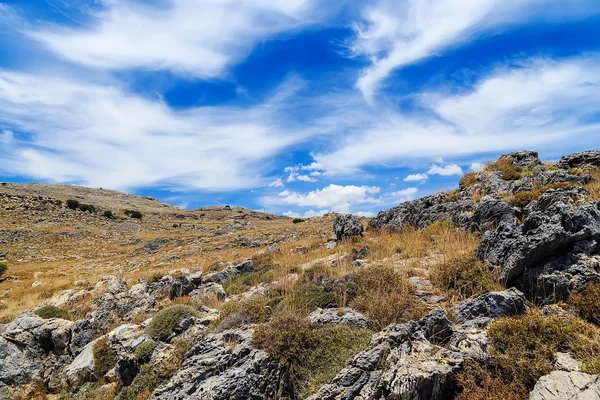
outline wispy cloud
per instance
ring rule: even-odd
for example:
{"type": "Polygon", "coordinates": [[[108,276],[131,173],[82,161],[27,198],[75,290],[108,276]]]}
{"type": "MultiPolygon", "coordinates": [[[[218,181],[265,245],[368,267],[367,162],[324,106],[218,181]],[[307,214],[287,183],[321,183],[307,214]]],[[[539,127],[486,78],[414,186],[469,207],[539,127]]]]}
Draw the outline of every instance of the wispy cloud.
{"type": "Polygon", "coordinates": [[[168,70],[185,75],[206,78],[221,76],[229,65],[242,59],[257,42],[277,34],[294,30],[321,21],[332,7],[326,3],[309,0],[290,0],[275,2],[267,0],[174,0],[161,4],[153,2],[115,0],[101,2],[102,7],[90,12],[89,21],[83,26],[72,28],[45,25],[40,28],[30,28],[26,30],[27,34],[64,59],[91,67],[118,70],[132,68],[139,68],[155,70],[168,70]]]}
{"type": "Polygon", "coordinates": [[[458,175],[463,175],[463,171],[461,167],[456,164],[449,164],[445,166],[441,167],[435,164],[434,163],[428,171],[428,174],[433,175],[449,176],[458,175]]]}
{"type": "Polygon", "coordinates": [[[411,174],[407,176],[403,179],[406,182],[420,182],[425,181],[428,179],[428,175],[423,173],[418,173],[420,174],[411,174]]]}

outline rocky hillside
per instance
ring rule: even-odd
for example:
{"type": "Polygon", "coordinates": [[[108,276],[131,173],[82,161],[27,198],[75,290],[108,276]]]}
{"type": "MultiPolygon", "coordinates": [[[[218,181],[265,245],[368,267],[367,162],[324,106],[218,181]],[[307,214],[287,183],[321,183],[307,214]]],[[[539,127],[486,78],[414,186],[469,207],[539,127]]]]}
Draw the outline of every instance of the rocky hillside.
{"type": "Polygon", "coordinates": [[[600,399],[600,152],[585,152],[564,157],[558,163],[543,163],[533,151],[508,154],[486,165],[482,172],[465,174],[456,191],[435,194],[382,212],[367,223],[350,216],[327,216],[296,224],[289,220],[243,210],[221,208],[186,212],[167,208],[115,207],[113,216],[104,216],[108,203],[86,196],[76,200],[95,208],[72,209],[71,197],[40,195],[11,188],[0,191],[2,262],[8,266],[1,279],[3,316],[0,332],[0,398],[105,399],[498,399],[600,399]],[[143,218],[132,218],[132,211],[141,211],[143,218]]]}

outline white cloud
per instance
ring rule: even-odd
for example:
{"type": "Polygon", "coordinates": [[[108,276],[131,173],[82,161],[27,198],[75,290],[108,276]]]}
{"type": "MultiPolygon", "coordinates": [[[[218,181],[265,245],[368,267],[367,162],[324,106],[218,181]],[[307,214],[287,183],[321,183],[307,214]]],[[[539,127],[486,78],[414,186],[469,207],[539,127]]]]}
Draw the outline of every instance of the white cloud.
{"type": "Polygon", "coordinates": [[[12,144],[14,141],[14,135],[12,131],[7,130],[3,130],[0,134],[0,143],[6,144],[7,145],[12,144]]]}
{"type": "Polygon", "coordinates": [[[316,207],[322,210],[326,208],[341,212],[348,212],[353,205],[358,204],[377,204],[381,203],[381,198],[372,197],[380,192],[380,187],[358,186],[353,185],[343,186],[332,184],[321,189],[317,189],[306,193],[302,193],[286,191],[279,193],[278,197],[272,196],[262,198],[263,205],[294,205],[300,207],[316,207]]]}
{"type": "Polygon", "coordinates": [[[479,172],[483,170],[484,164],[479,162],[475,162],[471,164],[469,170],[473,172],[479,172]]]}
{"type": "Polygon", "coordinates": [[[403,181],[407,182],[411,182],[415,181],[419,182],[421,181],[425,181],[428,179],[428,175],[426,174],[411,174],[406,177],[403,181]]]}
{"type": "Polygon", "coordinates": [[[282,130],[282,114],[288,88],[284,85],[271,101],[248,108],[224,107],[203,107],[173,110],[160,100],[153,100],[129,93],[118,87],[97,85],[53,77],[37,76],[0,70],[0,119],[4,125],[29,134],[15,146],[8,147],[0,153],[0,161],[3,171],[31,178],[101,187],[121,189],[158,185],[176,188],[218,190],[236,189],[268,185],[261,177],[267,160],[292,144],[305,139],[298,131],[288,126],[282,130]]]}
{"type": "Polygon", "coordinates": [[[359,211],[357,212],[353,212],[352,214],[363,217],[370,218],[375,217],[376,213],[375,213],[371,211],[359,211]]]}
{"type": "Polygon", "coordinates": [[[364,96],[371,101],[381,82],[395,70],[419,60],[426,58],[443,50],[471,39],[476,35],[507,24],[522,22],[536,18],[541,19],[564,19],[590,15],[598,11],[599,5],[593,0],[573,0],[566,9],[562,0],[423,0],[407,1],[377,0],[364,8],[361,20],[355,26],[356,35],[350,47],[354,54],[368,57],[373,64],[365,69],[357,83],[364,96]]]}
{"type": "Polygon", "coordinates": [[[321,21],[333,6],[316,0],[290,0],[275,2],[268,0],[172,0],[159,5],[155,2],[112,0],[100,2],[101,7],[89,13],[89,22],[82,26],[71,28],[45,25],[38,29],[31,29],[26,33],[60,56],[73,62],[97,68],[115,69],[140,68],[155,70],[167,70],[195,77],[214,77],[222,75],[226,67],[243,58],[252,48],[254,44],[269,37],[321,21]]]}
{"type": "Polygon", "coordinates": [[[297,212],[291,211],[292,210],[282,213],[282,215],[287,216],[291,218],[310,218],[315,217],[322,216],[332,211],[327,210],[320,210],[316,211],[311,209],[301,214],[297,212]]]}
{"type": "Polygon", "coordinates": [[[292,218],[301,218],[301,214],[294,212],[290,210],[291,211],[283,212],[282,215],[285,216],[292,218]]]}
{"type": "Polygon", "coordinates": [[[408,201],[413,199],[415,194],[419,191],[418,190],[417,188],[412,187],[410,188],[409,188],[397,191],[391,193],[391,197],[395,200],[402,201],[400,202],[408,201]]]}
{"type": "Polygon", "coordinates": [[[443,167],[433,164],[429,170],[427,174],[434,175],[448,176],[459,175],[463,175],[463,171],[461,167],[456,164],[449,164],[443,167]]]}
{"type": "Polygon", "coordinates": [[[284,186],[283,182],[281,178],[278,178],[269,184],[269,187],[282,187],[284,186]]]}
{"type": "Polygon", "coordinates": [[[330,148],[314,155],[315,161],[321,163],[327,171],[348,174],[354,173],[363,165],[407,166],[411,160],[433,158],[443,154],[444,158],[549,146],[561,146],[576,138],[580,141],[594,143],[600,124],[594,119],[600,112],[600,57],[594,53],[585,56],[557,61],[542,59],[534,59],[499,67],[480,79],[474,86],[459,93],[432,92],[419,96],[420,103],[432,116],[420,114],[403,114],[393,108],[382,105],[368,114],[363,112],[364,104],[349,95],[342,99],[336,97],[331,100],[331,114],[325,119],[328,125],[334,126],[330,148]],[[345,120],[351,114],[350,122],[345,120]],[[337,131],[343,134],[333,135],[337,131]]]}
{"type": "Polygon", "coordinates": [[[287,179],[287,182],[293,182],[297,180],[299,181],[310,182],[315,182],[318,181],[314,178],[312,178],[308,175],[303,175],[296,172],[291,172],[287,179]]]}

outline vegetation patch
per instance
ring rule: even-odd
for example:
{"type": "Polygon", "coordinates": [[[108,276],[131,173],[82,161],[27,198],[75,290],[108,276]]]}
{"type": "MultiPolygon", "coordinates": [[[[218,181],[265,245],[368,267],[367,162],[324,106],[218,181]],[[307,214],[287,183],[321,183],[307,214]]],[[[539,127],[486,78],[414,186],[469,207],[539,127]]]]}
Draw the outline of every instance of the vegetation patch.
{"type": "Polygon", "coordinates": [[[105,210],[103,213],[103,215],[105,218],[112,219],[114,218],[113,212],[110,210],[105,210]]]}
{"type": "Polygon", "coordinates": [[[254,296],[246,301],[230,302],[224,304],[220,311],[219,318],[215,321],[214,330],[218,333],[228,329],[238,328],[245,325],[266,322],[270,316],[271,310],[282,299],[278,298],[270,298],[266,296],[254,296]]]}
{"type": "Polygon", "coordinates": [[[46,305],[35,310],[34,313],[40,317],[44,319],[57,318],[68,320],[72,320],[71,314],[67,310],[57,307],[50,305],[46,305]]]}
{"type": "Polygon", "coordinates": [[[0,263],[0,277],[6,273],[8,269],[8,266],[6,264],[0,263]]]}
{"type": "Polygon", "coordinates": [[[71,199],[66,201],[68,202],[66,203],[68,208],[74,210],[78,209],[80,205],[80,202],[76,200],[71,199]]]}
{"type": "Polygon", "coordinates": [[[150,361],[156,345],[153,341],[147,340],[136,347],[135,352],[135,358],[141,365],[149,361],[150,361]]]}
{"type": "Polygon", "coordinates": [[[559,182],[557,183],[553,183],[530,191],[526,191],[520,192],[516,194],[507,200],[508,203],[514,206],[519,207],[523,207],[527,206],[530,202],[536,200],[543,194],[549,190],[554,189],[564,188],[572,186],[573,184],[569,182],[559,182]]]}
{"type": "Polygon", "coordinates": [[[513,180],[517,180],[521,179],[524,173],[523,168],[517,166],[512,163],[510,159],[501,158],[489,163],[483,169],[488,172],[501,172],[500,177],[501,179],[510,181],[513,180]]]}
{"type": "Polygon", "coordinates": [[[223,282],[223,288],[228,295],[239,294],[248,290],[248,289],[261,283],[271,283],[275,278],[276,269],[280,266],[273,262],[272,256],[268,254],[262,254],[252,258],[253,264],[253,272],[243,274],[232,277],[223,282]]]}
{"type": "Polygon", "coordinates": [[[289,369],[295,393],[301,398],[305,398],[316,391],[320,387],[331,380],[346,364],[355,354],[366,348],[370,340],[372,332],[367,330],[353,328],[343,325],[332,325],[320,326],[312,323],[305,318],[293,312],[285,312],[276,316],[268,323],[258,327],[253,335],[253,342],[272,356],[276,358],[289,369]]]}
{"type": "Polygon", "coordinates": [[[89,204],[80,204],[78,208],[79,208],[79,210],[84,212],[95,213],[96,211],[94,206],[89,204]]]}
{"type": "Polygon", "coordinates": [[[194,316],[196,313],[192,307],[184,305],[177,305],[163,309],[158,312],[152,319],[146,328],[146,332],[153,338],[157,340],[166,340],[171,334],[176,333],[178,324],[182,319],[194,316]]]}
{"type": "Polygon", "coordinates": [[[295,224],[301,223],[305,221],[304,219],[298,218],[294,218],[292,222],[295,224]]]}
{"type": "Polygon", "coordinates": [[[447,293],[447,297],[458,301],[490,292],[504,289],[495,278],[488,268],[476,257],[474,253],[467,253],[447,260],[432,267],[431,274],[431,280],[433,284],[443,289],[447,293]]]}
{"type": "Polygon", "coordinates": [[[94,368],[96,375],[100,378],[104,377],[108,371],[112,369],[115,366],[116,362],[115,356],[113,351],[108,345],[106,337],[103,337],[95,342],[92,349],[94,361],[94,368]]]}
{"type": "Polygon", "coordinates": [[[423,307],[415,301],[413,296],[414,288],[403,275],[390,266],[376,265],[361,269],[353,275],[357,285],[357,295],[351,304],[357,309],[376,322],[377,328],[382,329],[390,323],[400,323],[419,318],[424,315],[425,311],[423,307]]]}
{"type": "Polygon", "coordinates": [[[487,400],[491,399],[514,400],[526,400],[529,396],[529,392],[521,383],[509,381],[508,382],[487,366],[472,359],[466,359],[463,371],[457,373],[457,379],[461,392],[456,396],[456,400],[487,400]]]}
{"type": "Polygon", "coordinates": [[[472,186],[476,184],[477,182],[477,173],[473,172],[468,172],[467,174],[463,175],[459,181],[459,187],[462,188],[467,188],[472,186]]]}
{"type": "Polygon", "coordinates": [[[571,294],[568,303],[580,317],[589,322],[600,325],[600,284],[588,284],[581,290],[571,294]]]}

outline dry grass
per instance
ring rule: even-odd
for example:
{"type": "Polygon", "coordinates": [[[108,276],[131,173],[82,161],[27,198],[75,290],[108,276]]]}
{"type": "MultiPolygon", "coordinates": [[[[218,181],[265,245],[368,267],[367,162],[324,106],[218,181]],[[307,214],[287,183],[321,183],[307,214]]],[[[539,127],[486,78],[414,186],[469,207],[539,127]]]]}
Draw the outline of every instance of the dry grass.
{"type": "Polygon", "coordinates": [[[472,186],[476,184],[477,182],[477,173],[473,172],[468,172],[467,174],[463,175],[459,181],[459,184],[460,188],[467,188],[472,186]]]}
{"type": "Polygon", "coordinates": [[[591,174],[594,179],[592,182],[587,185],[586,184],[586,188],[592,192],[592,195],[590,196],[592,200],[600,201],[600,169],[597,169],[593,171],[592,170],[591,174]]]}
{"type": "Polygon", "coordinates": [[[487,400],[492,399],[515,400],[526,400],[529,396],[528,390],[518,382],[506,381],[485,366],[471,359],[466,359],[464,369],[457,376],[457,381],[462,391],[456,397],[457,400],[487,400]]]}
{"type": "Polygon", "coordinates": [[[484,167],[484,171],[489,172],[501,172],[500,179],[507,180],[517,180],[521,178],[525,172],[523,168],[513,165],[512,161],[508,159],[501,158],[497,160],[489,163],[484,167]]]}
{"type": "Polygon", "coordinates": [[[578,315],[586,321],[600,325],[600,284],[589,284],[582,289],[571,294],[568,303],[578,315]]]}

